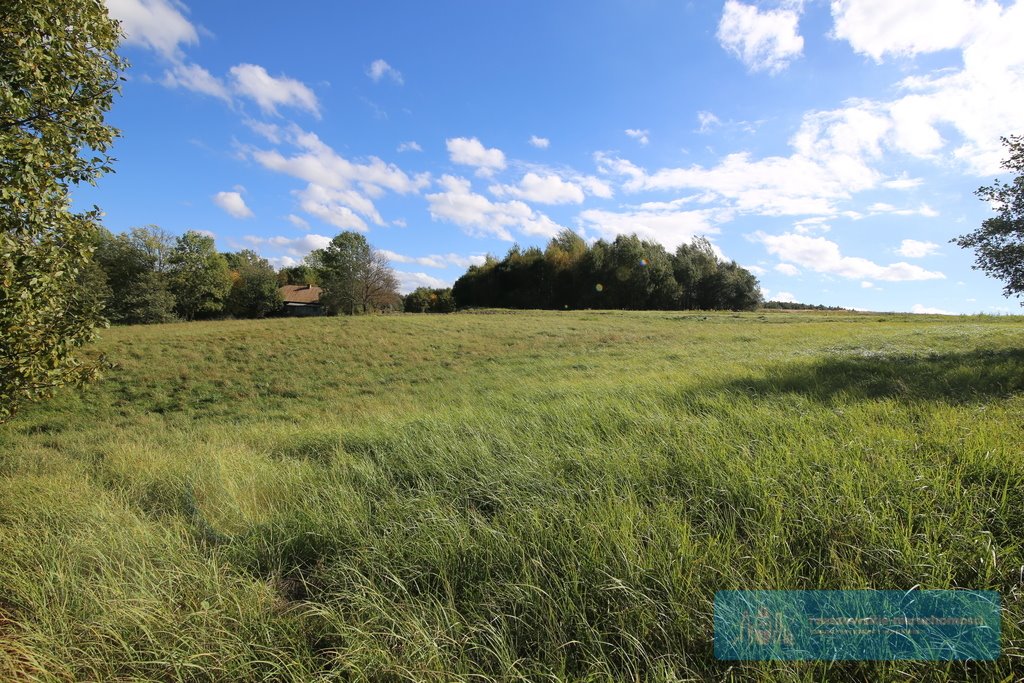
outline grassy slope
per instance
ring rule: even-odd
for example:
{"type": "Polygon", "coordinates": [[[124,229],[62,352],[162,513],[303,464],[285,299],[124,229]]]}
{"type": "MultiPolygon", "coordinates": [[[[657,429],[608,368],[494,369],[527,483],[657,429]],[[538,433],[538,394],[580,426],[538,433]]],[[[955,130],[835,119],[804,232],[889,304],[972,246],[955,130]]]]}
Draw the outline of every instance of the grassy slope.
{"type": "Polygon", "coordinates": [[[121,366],[99,385],[33,408],[0,432],[0,679],[276,679],[470,680],[473,674],[512,678],[868,680],[1019,677],[1023,671],[1020,591],[1024,560],[1024,329],[1021,318],[930,318],[811,312],[747,314],[527,312],[200,323],[109,330],[100,347],[121,366]],[[984,588],[1002,591],[1005,657],[993,664],[774,664],[731,666],[712,658],[711,601],[715,590],[731,588],[984,588]]]}

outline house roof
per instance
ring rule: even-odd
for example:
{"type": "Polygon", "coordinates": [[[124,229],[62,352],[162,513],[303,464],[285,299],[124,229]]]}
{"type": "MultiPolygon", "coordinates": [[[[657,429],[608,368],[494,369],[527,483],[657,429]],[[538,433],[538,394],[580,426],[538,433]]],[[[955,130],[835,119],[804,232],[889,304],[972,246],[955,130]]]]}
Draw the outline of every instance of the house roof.
{"type": "Polygon", "coordinates": [[[318,304],[322,289],[314,285],[286,285],[279,288],[279,291],[285,304],[318,304]]]}

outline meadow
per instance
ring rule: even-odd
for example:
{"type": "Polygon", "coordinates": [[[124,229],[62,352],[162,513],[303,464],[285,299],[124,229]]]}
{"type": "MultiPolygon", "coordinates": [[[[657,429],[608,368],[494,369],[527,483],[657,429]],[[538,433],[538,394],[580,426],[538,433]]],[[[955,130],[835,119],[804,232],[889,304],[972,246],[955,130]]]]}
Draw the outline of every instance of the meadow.
{"type": "Polygon", "coordinates": [[[30,408],[0,429],[0,680],[388,681],[1019,680],[1024,674],[1024,318],[914,316],[832,312],[488,312],[208,322],[108,329],[96,349],[117,365],[99,383],[30,408]],[[713,656],[712,599],[720,589],[916,588],[996,589],[1003,599],[1002,657],[996,662],[720,662],[713,656]]]}

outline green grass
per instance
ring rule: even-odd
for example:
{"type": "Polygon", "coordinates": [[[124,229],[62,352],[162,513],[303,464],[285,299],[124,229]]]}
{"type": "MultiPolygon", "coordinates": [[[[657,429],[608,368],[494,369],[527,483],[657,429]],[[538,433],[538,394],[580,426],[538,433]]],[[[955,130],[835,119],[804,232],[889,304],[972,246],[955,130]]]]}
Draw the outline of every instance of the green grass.
{"type": "Polygon", "coordinates": [[[98,385],[32,408],[0,431],[0,680],[796,680],[1016,680],[1024,676],[1024,457],[1024,319],[805,313],[497,313],[195,323],[107,330],[98,348],[119,365],[98,385]],[[832,589],[989,588],[1003,595],[1003,657],[995,663],[727,663],[714,660],[711,609],[716,589],[832,589]]]}

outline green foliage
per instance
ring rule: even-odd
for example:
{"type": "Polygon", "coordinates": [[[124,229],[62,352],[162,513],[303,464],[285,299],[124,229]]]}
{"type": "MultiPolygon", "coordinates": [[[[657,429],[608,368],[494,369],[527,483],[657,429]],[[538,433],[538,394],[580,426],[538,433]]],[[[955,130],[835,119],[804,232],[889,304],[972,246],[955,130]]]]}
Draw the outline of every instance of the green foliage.
{"type": "Polygon", "coordinates": [[[32,408],[0,432],[0,681],[786,681],[1018,681],[1023,674],[1024,602],[1019,599],[1024,506],[1024,354],[1019,343],[1022,317],[949,317],[851,313],[485,312],[478,315],[278,319],[121,327],[105,332],[98,348],[119,363],[104,381],[32,408]],[[726,589],[871,589],[991,589],[1003,595],[1001,659],[991,662],[725,662],[714,658],[712,609],[715,591],[726,589]]]}
{"type": "Polygon", "coordinates": [[[279,286],[290,285],[319,285],[316,272],[312,267],[306,264],[300,264],[295,266],[283,267],[278,271],[278,282],[279,286]]]}
{"type": "Polygon", "coordinates": [[[105,315],[113,322],[124,324],[144,324],[168,322],[175,319],[175,299],[169,288],[169,261],[173,246],[173,237],[156,226],[146,226],[115,236],[104,230],[99,235],[94,258],[105,274],[108,294],[105,299],[105,315]]]}
{"type": "Polygon", "coordinates": [[[170,289],[174,296],[177,313],[186,320],[192,320],[200,316],[210,316],[221,312],[232,285],[231,273],[224,256],[216,252],[213,238],[195,231],[188,231],[177,239],[168,259],[168,270],[170,289]]]}
{"type": "Polygon", "coordinates": [[[55,387],[92,378],[98,366],[81,362],[78,350],[92,340],[103,318],[96,298],[79,287],[91,277],[85,273],[100,215],[98,209],[81,213],[70,211],[69,189],[77,183],[93,183],[111,168],[108,152],[118,132],[104,123],[104,115],[110,109],[124,63],[115,52],[121,34],[100,0],[5,0],[0,7],[0,422],[10,417],[22,403],[47,396],[55,387]]]}
{"type": "Polygon", "coordinates": [[[736,264],[720,261],[706,239],[697,237],[692,244],[680,246],[674,255],[668,254],[660,244],[639,239],[636,235],[621,235],[611,242],[600,240],[589,247],[578,234],[565,230],[550,241],[545,251],[514,246],[503,260],[488,259],[482,266],[471,266],[452,288],[454,298],[459,307],[493,307],[554,309],[581,308],[650,310],[699,309],[753,310],[761,303],[760,290],[756,277],[736,264]]]}
{"type": "Polygon", "coordinates": [[[972,232],[951,240],[959,246],[976,250],[976,260],[973,268],[1005,281],[1004,292],[1005,297],[1024,294],[1024,136],[1017,135],[1002,139],[1010,155],[1002,163],[1003,168],[1017,175],[1009,183],[996,181],[992,185],[979,188],[974,194],[995,208],[997,215],[985,220],[979,228],[972,232]]]}
{"type": "Polygon", "coordinates": [[[241,318],[261,318],[280,309],[282,300],[279,290],[277,274],[269,262],[249,249],[240,252],[224,254],[231,272],[232,285],[226,301],[226,309],[231,315],[241,318]]]}
{"type": "Polygon", "coordinates": [[[403,308],[404,312],[421,313],[449,313],[454,312],[456,308],[454,299],[450,288],[438,288],[420,287],[404,297],[403,302],[403,308]]]}
{"type": "Polygon", "coordinates": [[[398,282],[385,257],[374,251],[363,235],[352,231],[345,231],[335,237],[326,248],[316,250],[307,257],[307,265],[312,267],[323,290],[320,300],[328,313],[334,315],[342,313],[347,315],[394,308],[402,302],[397,290],[398,282]]]}

